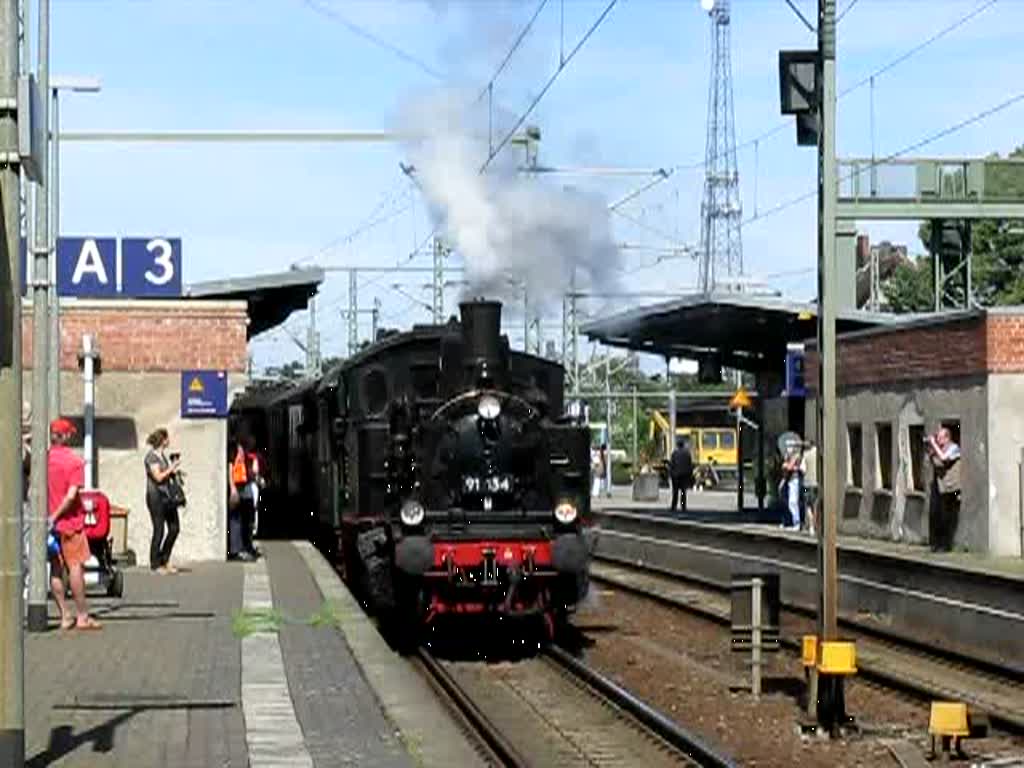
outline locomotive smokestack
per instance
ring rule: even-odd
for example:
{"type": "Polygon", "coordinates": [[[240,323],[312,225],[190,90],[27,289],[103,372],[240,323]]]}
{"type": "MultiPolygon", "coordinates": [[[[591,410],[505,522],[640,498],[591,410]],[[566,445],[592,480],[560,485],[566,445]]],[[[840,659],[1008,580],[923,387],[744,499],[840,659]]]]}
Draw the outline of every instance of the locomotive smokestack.
{"type": "Polygon", "coordinates": [[[460,303],[460,311],[463,339],[465,346],[466,364],[475,369],[481,378],[493,378],[500,369],[502,360],[500,327],[502,306],[500,302],[487,300],[473,300],[460,303]]]}

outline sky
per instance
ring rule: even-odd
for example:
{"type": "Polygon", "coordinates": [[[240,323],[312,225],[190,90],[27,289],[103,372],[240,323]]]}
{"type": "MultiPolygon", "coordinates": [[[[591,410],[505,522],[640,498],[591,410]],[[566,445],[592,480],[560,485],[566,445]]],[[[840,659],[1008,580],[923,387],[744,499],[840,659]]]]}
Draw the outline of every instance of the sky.
{"type": "MultiPolygon", "coordinates": [[[[52,0],[51,73],[99,76],[102,93],[64,95],[61,106],[62,129],[286,128],[397,129],[409,104],[446,88],[483,89],[540,3],[532,0],[52,0]]],[[[170,235],[182,237],[185,283],[285,270],[294,263],[336,266],[405,264],[430,267],[429,250],[415,254],[434,224],[420,192],[399,168],[409,157],[409,147],[398,142],[315,145],[63,145],[61,222],[63,235],[170,235]]],[[[697,283],[696,263],[685,257],[658,262],[659,249],[695,246],[699,238],[710,50],[710,22],[697,0],[619,0],[525,120],[541,129],[540,162],[561,167],[678,168],[669,179],[635,198],[611,219],[615,241],[638,246],[621,252],[617,281],[625,291],[684,292],[697,283]]],[[[839,92],[881,69],[978,7],[988,6],[963,25],[839,100],[838,155],[887,156],[1017,95],[1024,66],[1024,2],[1016,0],[856,0],[838,26],[839,92]]],[[[732,0],[731,54],[746,273],[798,301],[815,294],[815,200],[786,204],[815,189],[815,151],[796,146],[794,125],[779,114],[778,50],[815,47],[815,37],[782,0],[732,0]]],[[[609,0],[547,0],[535,23],[493,84],[494,101],[503,120],[520,116],[605,7],[609,0]]],[[[360,277],[360,308],[380,300],[383,326],[400,327],[429,320],[429,273],[360,277]]],[[[922,147],[915,155],[968,156],[1009,151],[1023,142],[1024,102],[922,147]]],[[[346,354],[347,274],[330,271],[318,304],[323,356],[346,354]]],[[[251,344],[257,369],[302,357],[291,336],[305,337],[304,311],[251,344]]],[[[648,182],[643,176],[541,178],[538,183],[572,184],[611,203],[648,182]]],[[[859,223],[874,241],[890,238],[920,252],[914,224],[859,223]]],[[[628,301],[592,299],[582,308],[592,317],[623,309],[628,301]]],[[[560,315],[552,311],[542,335],[560,345],[560,315]]],[[[815,16],[814,0],[793,0],[809,19],[815,16]]],[[[449,312],[459,298],[457,286],[445,295],[449,312]]],[[[512,345],[522,344],[522,330],[510,324],[512,345]]],[[[363,315],[360,334],[368,336],[370,317],[363,315]]]]}

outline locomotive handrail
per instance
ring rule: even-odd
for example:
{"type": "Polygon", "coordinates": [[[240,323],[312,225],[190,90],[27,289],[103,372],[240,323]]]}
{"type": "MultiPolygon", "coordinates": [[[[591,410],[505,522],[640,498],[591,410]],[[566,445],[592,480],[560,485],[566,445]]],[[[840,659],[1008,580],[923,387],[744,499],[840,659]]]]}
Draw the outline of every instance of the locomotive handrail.
{"type": "Polygon", "coordinates": [[[474,389],[463,393],[447,401],[434,411],[431,417],[432,421],[439,419],[449,410],[471,399],[477,399],[485,395],[490,395],[506,401],[512,401],[521,407],[525,407],[528,412],[537,412],[536,408],[518,396],[505,391],[489,389],[474,389]]]}

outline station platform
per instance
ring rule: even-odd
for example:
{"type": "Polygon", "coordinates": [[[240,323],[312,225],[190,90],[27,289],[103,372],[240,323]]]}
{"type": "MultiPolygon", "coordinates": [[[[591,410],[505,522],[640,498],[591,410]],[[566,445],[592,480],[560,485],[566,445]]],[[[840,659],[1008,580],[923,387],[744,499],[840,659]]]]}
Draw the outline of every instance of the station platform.
{"type": "MultiPolygon", "coordinates": [[[[594,497],[592,507],[597,511],[632,512],[689,522],[725,525],[761,535],[798,540],[813,538],[808,531],[783,530],[775,519],[777,513],[770,510],[758,511],[756,496],[746,494],[743,512],[739,511],[736,491],[708,491],[688,494],[688,513],[670,514],[671,491],[661,489],[659,502],[639,502],[632,500],[629,487],[614,487],[611,496],[594,497]]],[[[893,557],[924,561],[931,565],[947,566],[951,568],[1001,576],[1024,581],[1024,558],[986,555],[967,551],[932,552],[928,546],[839,534],[838,541],[839,549],[867,551],[893,557]]]]}
{"type": "Polygon", "coordinates": [[[48,633],[26,635],[26,741],[28,766],[131,766],[135,768],[275,767],[318,768],[329,766],[479,765],[481,759],[415,668],[388,648],[342,582],[318,552],[305,542],[266,542],[263,558],[255,563],[198,563],[168,577],[137,568],[127,571],[125,598],[92,600],[90,608],[104,625],[102,630],[59,632],[54,614],[48,633]]]}
{"type": "MultiPolygon", "coordinates": [[[[1024,654],[1024,561],[1014,558],[986,557],[964,552],[933,553],[925,547],[841,535],[838,546],[840,612],[849,625],[945,648],[952,652],[1019,668],[1024,654]]],[[[632,503],[625,488],[614,490],[611,498],[594,499],[593,520],[598,531],[596,556],[608,562],[643,566],[727,589],[732,576],[742,573],[779,573],[782,601],[804,610],[817,605],[817,538],[806,532],[783,530],[775,523],[758,523],[750,511],[737,512],[735,493],[717,492],[690,495],[688,513],[668,513],[668,495],[662,491],[663,503],[632,503]]]]}

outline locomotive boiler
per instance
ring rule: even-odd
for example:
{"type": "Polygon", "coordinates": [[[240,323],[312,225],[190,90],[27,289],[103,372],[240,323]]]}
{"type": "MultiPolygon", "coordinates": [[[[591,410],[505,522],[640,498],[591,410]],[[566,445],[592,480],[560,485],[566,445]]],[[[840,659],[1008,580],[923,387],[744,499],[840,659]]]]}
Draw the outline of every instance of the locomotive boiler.
{"type": "Polygon", "coordinates": [[[278,398],[281,415],[267,418],[269,425],[290,426],[302,434],[268,439],[292,447],[281,475],[289,477],[295,464],[315,466],[316,491],[287,506],[288,512],[329,553],[354,591],[383,619],[409,637],[443,616],[477,614],[540,618],[550,634],[587,592],[589,564],[589,430],[563,413],[564,370],[554,361],[512,350],[500,332],[501,304],[476,299],[460,304],[460,318],[443,325],[415,326],[407,332],[383,334],[373,344],[325,374],[315,385],[315,398],[309,398],[309,386],[278,398]]]}

